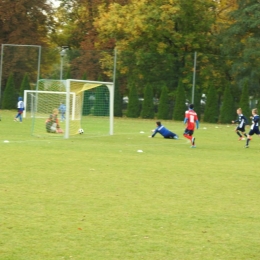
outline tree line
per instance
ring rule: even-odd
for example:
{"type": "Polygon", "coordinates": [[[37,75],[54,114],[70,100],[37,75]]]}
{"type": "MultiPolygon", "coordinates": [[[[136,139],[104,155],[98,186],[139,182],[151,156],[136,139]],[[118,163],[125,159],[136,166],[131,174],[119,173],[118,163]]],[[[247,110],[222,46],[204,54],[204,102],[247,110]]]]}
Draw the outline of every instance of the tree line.
{"type": "MultiPolygon", "coordinates": [[[[70,74],[71,78],[80,79],[84,77],[90,80],[97,80],[100,76],[104,80],[111,80],[113,75],[113,59],[115,47],[117,52],[116,100],[120,100],[115,105],[115,115],[119,116],[125,114],[130,117],[137,117],[150,118],[155,116],[159,118],[178,119],[179,110],[185,109],[186,100],[191,100],[192,79],[193,75],[194,53],[197,52],[196,83],[196,95],[195,99],[197,110],[203,112],[205,121],[227,122],[225,110],[232,110],[233,119],[235,108],[241,105],[241,100],[245,100],[249,110],[249,96],[258,101],[259,96],[260,78],[258,67],[260,62],[259,42],[260,9],[258,0],[221,0],[217,1],[209,0],[197,1],[189,0],[153,1],[145,0],[89,1],[85,0],[61,1],[61,6],[55,9],[45,1],[0,1],[0,39],[2,43],[27,44],[38,44],[44,47],[41,66],[41,78],[58,78],[59,65],[60,59],[59,54],[60,46],[69,46],[66,58],[65,72],[70,74]],[[122,113],[122,96],[128,96],[129,100],[127,112],[122,113]],[[207,102],[203,108],[200,104],[200,98],[202,93],[207,95],[207,102]],[[148,104],[151,96],[159,98],[159,104],[148,104]],[[144,98],[142,104],[136,102],[135,96],[144,98]],[[161,106],[166,106],[163,113],[161,106]],[[228,97],[232,102],[225,101],[228,97]],[[243,97],[246,92],[248,97],[243,97]],[[247,91],[243,91],[246,85],[247,91]],[[211,108],[212,112],[207,112],[211,108]]],[[[8,57],[2,79],[3,92],[7,86],[8,77],[12,71],[16,94],[18,93],[23,77],[27,73],[30,79],[35,77],[35,71],[30,63],[30,58],[26,60],[23,65],[19,65],[18,54],[12,51],[8,57]]]]}

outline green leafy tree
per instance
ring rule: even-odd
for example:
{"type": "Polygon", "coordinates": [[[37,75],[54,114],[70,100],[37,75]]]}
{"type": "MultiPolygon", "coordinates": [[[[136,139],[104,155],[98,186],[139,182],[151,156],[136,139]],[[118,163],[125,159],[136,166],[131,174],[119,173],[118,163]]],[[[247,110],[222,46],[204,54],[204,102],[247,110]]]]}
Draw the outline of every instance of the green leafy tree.
{"type": "Polygon", "coordinates": [[[71,72],[70,67],[68,67],[65,75],[65,79],[71,79],[71,72]]]}
{"type": "Polygon", "coordinates": [[[162,89],[159,101],[158,110],[158,119],[165,119],[165,120],[169,119],[169,103],[168,90],[167,86],[164,85],[162,88],[162,89]]]}
{"type": "MultiPolygon", "coordinates": [[[[194,51],[209,52],[213,35],[211,31],[213,23],[215,20],[215,5],[214,1],[197,1],[191,0],[166,2],[160,1],[154,1],[150,2],[144,1],[134,0],[126,4],[120,4],[116,2],[110,5],[108,10],[105,5],[99,8],[100,13],[94,24],[102,41],[107,42],[116,39],[116,44],[119,49],[124,50],[119,53],[118,58],[121,65],[120,72],[136,78],[136,82],[140,82],[138,87],[140,88],[150,82],[161,80],[167,84],[170,92],[175,91],[179,80],[180,76],[188,82],[190,82],[190,73],[192,60],[186,59],[186,53],[194,53],[194,51]]],[[[201,66],[200,71],[204,68],[201,66]]]]}
{"type": "Polygon", "coordinates": [[[147,84],[144,90],[144,99],[142,107],[141,116],[143,118],[149,119],[153,119],[154,117],[155,112],[154,111],[153,94],[153,89],[151,85],[149,84],[147,84]]]}
{"type": "Polygon", "coordinates": [[[248,85],[248,81],[245,81],[242,89],[242,93],[240,99],[239,106],[242,110],[242,112],[248,119],[251,115],[251,113],[249,105],[249,96],[248,85]]]}
{"type": "MultiPolygon", "coordinates": [[[[256,109],[257,107],[258,113],[259,115],[260,111],[260,97],[257,102],[256,109]]],[[[251,110],[249,115],[251,116],[251,110]]],[[[249,121],[248,124],[250,123],[249,121]]]]}
{"type": "Polygon", "coordinates": [[[29,78],[27,73],[26,73],[23,78],[22,83],[20,89],[20,96],[23,97],[24,95],[24,90],[30,90],[31,88],[29,82],[29,78]]]}
{"type": "Polygon", "coordinates": [[[173,112],[173,119],[176,120],[182,120],[184,119],[184,115],[186,109],[187,111],[187,108],[185,104],[186,100],[185,95],[185,91],[183,85],[184,84],[180,81],[178,85],[176,96],[174,109],[173,112]]]}
{"type": "Polygon", "coordinates": [[[84,72],[82,78],[82,80],[87,80],[87,74],[88,73],[84,72]]]}
{"type": "Polygon", "coordinates": [[[250,93],[255,96],[259,96],[259,85],[260,72],[258,68],[260,67],[260,52],[255,50],[259,50],[260,46],[260,38],[259,34],[260,18],[259,20],[260,12],[260,5],[258,0],[237,0],[237,9],[229,13],[232,23],[228,28],[222,32],[220,36],[221,40],[222,51],[224,54],[232,57],[232,61],[231,72],[232,76],[237,84],[241,84],[245,79],[249,80],[249,86],[254,84],[254,88],[249,89],[250,93]],[[256,81],[258,84],[255,84],[256,81]]]}
{"type": "Polygon", "coordinates": [[[120,92],[118,81],[116,79],[115,83],[114,100],[114,116],[118,117],[122,117],[123,113],[122,110],[122,96],[120,92]]]}
{"type": "Polygon", "coordinates": [[[132,118],[138,118],[140,114],[140,105],[138,97],[137,89],[134,83],[130,88],[129,94],[129,98],[127,110],[127,117],[132,118]]]}
{"type": "Polygon", "coordinates": [[[234,99],[231,92],[230,87],[229,85],[226,85],[224,94],[223,99],[223,100],[220,111],[220,116],[219,121],[222,123],[229,123],[233,120],[235,116],[235,112],[234,99]]]}
{"type": "Polygon", "coordinates": [[[3,95],[2,106],[3,109],[12,109],[16,108],[17,98],[17,94],[15,88],[13,74],[11,73],[8,78],[6,87],[3,95]]]}
{"type": "Polygon", "coordinates": [[[218,105],[218,98],[216,90],[214,86],[212,85],[211,85],[208,91],[207,96],[207,100],[205,108],[204,116],[203,120],[204,122],[215,123],[218,121],[218,110],[219,112],[218,105]]]}

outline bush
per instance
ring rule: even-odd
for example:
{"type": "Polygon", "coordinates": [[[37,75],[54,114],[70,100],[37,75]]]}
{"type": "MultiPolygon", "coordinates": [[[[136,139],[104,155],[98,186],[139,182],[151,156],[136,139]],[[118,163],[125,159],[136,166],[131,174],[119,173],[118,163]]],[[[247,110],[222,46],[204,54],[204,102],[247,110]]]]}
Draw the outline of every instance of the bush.
{"type": "Polygon", "coordinates": [[[158,112],[158,119],[169,119],[169,105],[168,90],[167,86],[163,86],[162,89],[159,101],[158,112]]]}
{"type": "Polygon", "coordinates": [[[234,99],[232,95],[230,90],[230,86],[228,84],[225,88],[222,105],[221,107],[220,116],[220,120],[218,120],[222,123],[229,123],[234,119],[235,115],[234,99]]]}
{"type": "Polygon", "coordinates": [[[10,74],[8,78],[6,87],[3,94],[2,107],[2,109],[12,109],[16,108],[17,100],[17,95],[15,89],[13,74],[10,74]]]}
{"type": "Polygon", "coordinates": [[[28,74],[26,73],[23,78],[22,83],[20,87],[20,96],[23,97],[24,95],[24,90],[28,90],[32,89],[30,87],[29,81],[28,74]]]}
{"type": "Polygon", "coordinates": [[[133,84],[130,88],[129,97],[129,101],[127,111],[127,117],[132,118],[138,118],[140,114],[140,106],[138,96],[137,89],[135,85],[133,84]]]}
{"type": "Polygon", "coordinates": [[[194,100],[194,108],[196,112],[199,119],[200,119],[201,115],[201,99],[202,95],[200,91],[197,90],[195,93],[194,100]]]}
{"type": "Polygon", "coordinates": [[[185,95],[185,91],[182,82],[180,81],[178,86],[177,91],[175,103],[173,114],[173,119],[176,120],[183,120],[184,118],[184,114],[187,109],[186,105],[185,104],[186,100],[185,95]]]}
{"type": "Polygon", "coordinates": [[[98,87],[97,86],[95,93],[94,110],[94,115],[97,116],[105,116],[109,115],[109,91],[107,87],[108,86],[102,85],[98,87]]]}
{"type": "Polygon", "coordinates": [[[116,80],[115,84],[114,99],[114,116],[118,117],[122,117],[123,116],[122,109],[122,95],[121,95],[118,82],[116,80]]]}
{"type": "Polygon", "coordinates": [[[245,115],[247,119],[248,118],[251,116],[251,113],[249,105],[249,97],[248,86],[248,82],[245,82],[242,89],[242,93],[240,99],[239,106],[242,110],[243,115],[245,115]]]}
{"type": "Polygon", "coordinates": [[[203,120],[204,122],[215,123],[218,121],[218,98],[216,90],[214,86],[210,86],[208,91],[207,98],[207,102],[205,108],[204,116],[203,120]]]}
{"type": "Polygon", "coordinates": [[[153,95],[153,91],[152,86],[148,84],[145,88],[144,91],[144,99],[142,107],[141,116],[142,118],[149,119],[153,119],[154,117],[154,110],[153,95]]]}

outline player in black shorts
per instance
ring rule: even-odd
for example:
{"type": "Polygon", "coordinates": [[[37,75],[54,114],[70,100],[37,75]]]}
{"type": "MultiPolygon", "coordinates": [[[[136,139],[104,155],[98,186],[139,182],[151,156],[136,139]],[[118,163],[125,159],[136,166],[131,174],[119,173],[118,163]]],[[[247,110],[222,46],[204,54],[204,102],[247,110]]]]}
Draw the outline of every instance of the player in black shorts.
{"type": "Polygon", "coordinates": [[[232,121],[232,123],[238,123],[237,127],[236,127],[235,131],[239,137],[238,141],[243,140],[245,140],[242,135],[243,134],[247,139],[247,135],[245,131],[245,127],[247,123],[247,119],[246,118],[242,113],[242,109],[240,108],[238,108],[237,111],[238,116],[237,120],[232,121]]]}
{"type": "Polygon", "coordinates": [[[252,109],[252,116],[249,118],[252,119],[252,124],[250,128],[250,131],[249,131],[246,143],[245,148],[249,148],[249,143],[251,139],[251,136],[255,134],[259,136],[260,137],[259,125],[260,117],[259,117],[257,109],[252,109]]]}

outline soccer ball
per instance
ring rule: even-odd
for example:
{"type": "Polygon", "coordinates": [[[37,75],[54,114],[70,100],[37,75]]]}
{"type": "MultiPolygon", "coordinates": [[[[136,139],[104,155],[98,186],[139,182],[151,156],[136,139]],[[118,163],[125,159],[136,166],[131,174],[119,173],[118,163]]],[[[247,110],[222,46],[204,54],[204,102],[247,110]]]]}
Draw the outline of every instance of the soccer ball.
{"type": "Polygon", "coordinates": [[[83,129],[79,129],[78,132],[79,134],[83,134],[84,132],[84,130],[83,129]]]}

